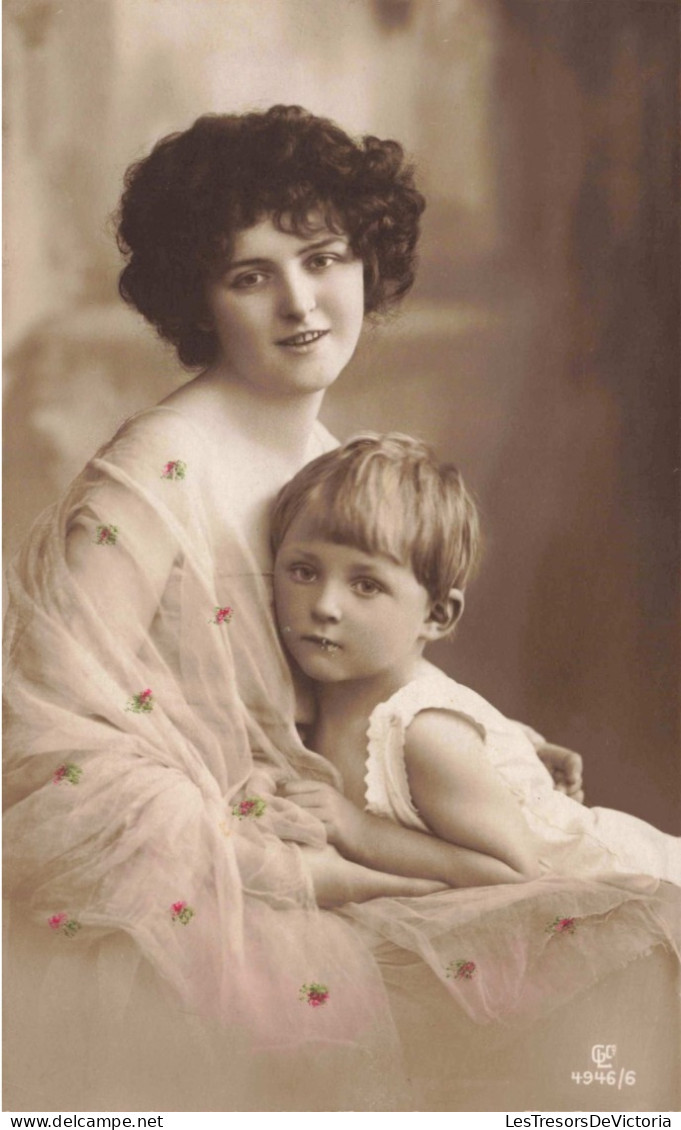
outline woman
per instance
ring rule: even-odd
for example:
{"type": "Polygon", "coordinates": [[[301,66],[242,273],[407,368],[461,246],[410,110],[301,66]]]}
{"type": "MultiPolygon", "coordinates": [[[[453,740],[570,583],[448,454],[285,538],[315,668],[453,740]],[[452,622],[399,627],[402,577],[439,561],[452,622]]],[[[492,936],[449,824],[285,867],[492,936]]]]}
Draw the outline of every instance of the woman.
{"type": "Polygon", "coordinates": [[[268,508],[279,487],[306,462],[335,442],[316,420],[322,397],[353,355],[364,315],[383,309],[409,290],[422,203],[399,145],[369,137],[357,145],[338,128],[297,108],[275,107],[265,113],[200,118],[191,129],[166,139],[127,174],[118,236],[127,260],[120,291],[175,346],[182,361],[202,373],[156,407],[130,420],[85,468],[61,503],[42,516],[9,574],[6,893],[16,901],[9,927],[20,954],[33,960],[24,979],[13,963],[9,992],[18,991],[29,1026],[14,1040],[9,1107],[20,1109],[404,1109],[399,1052],[381,977],[359,926],[317,907],[431,890],[433,885],[356,868],[325,848],[322,826],[276,793],[291,774],[333,781],[330,766],[303,746],[294,722],[304,720],[271,616],[268,508]]]}
{"type": "MultiPolygon", "coordinates": [[[[433,887],[353,869],[338,858],[322,885],[323,828],[275,795],[279,778],[298,771],[329,776],[323,760],[305,750],[296,731],[293,689],[270,614],[268,506],[281,484],[333,441],[316,420],[323,395],[354,352],[364,315],[408,289],[422,203],[397,145],[370,139],[359,147],[331,124],[296,109],[274,108],[267,114],[202,118],[187,132],[167,139],[129,173],[120,213],[120,243],[128,255],[120,290],[175,345],[183,362],[204,371],[160,406],[129,421],[76,480],[63,502],[41,518],[9,577],[8,668],[7,891],[30,914],[11,918],[20,952],[35,951],[39,979],[22,985],[35,999],[23,1008],[35,1021],[11,1068],[30,1108],[160,1106],[159,1086],[144,1089],[156,1066],[134,1069],[148,1038],[128,1057],[121,1034],[129,1025],[128,995],[136,1016],[156,1014],[152,1043],[170,1028],[154,977],[148,994],[139,986],[152,971],[172,987],[188,1014],[230,1019],[230,1031],[208,1041],[233,1063],[221,1100],[210,1081],[212,1105],[248,1110],[248,1090],[256,1088],[250,1046],[238,1071],[233,1070],[237,1045],[290,1049],[321,1039],[349,1050],[329,1056],[355,1076],[365,1061],[381,1076],[391,1055],[392,1028],[378,971],[349,926],[316,910],[315,889],[322,902],[433,887]],[[311,1008],[299,995],[321,981],[332,955],[344,981],[334,989],[334,1008],[311,1008]],[[96,1042],[90,1032],[107,1013],[114,1029],[96,1042]],[[69,1015],[69,1040],[53,1038],[59,1014],[69,1015]],[[65,988],[76,978],[80,1003],[65,988]],[[257,793],[256,809],[238,804],[257,793]]],[[[165,1109],[197,1109],[201,1101],[183,1085],[163,1089],[165,1109]]],[[[185,1068],[189,1034],[179,1048],[185,1068]]],[[[23,1104],[17,1089],[9,1105],[23,1104]]]]}

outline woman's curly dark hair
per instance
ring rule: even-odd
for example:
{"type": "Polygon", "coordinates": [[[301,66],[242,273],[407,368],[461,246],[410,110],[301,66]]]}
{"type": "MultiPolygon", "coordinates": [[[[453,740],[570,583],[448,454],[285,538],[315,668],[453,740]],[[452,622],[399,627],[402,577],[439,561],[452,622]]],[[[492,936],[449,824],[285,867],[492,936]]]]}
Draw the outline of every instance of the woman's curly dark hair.
{"type": "Polygon", "coordinates": [[[217,338],[206,326],[205,284],[209,279],[219,277],[228,263],[235,234],[269,215],[280,230],[307,236],[312,212],[321,210],[328,228],[346,233],[354,254],[364,262],[365,312],[384,310],[410,288],[414,280],[415,252],[424,200],[414,186],[413,173],[398,142],[367,136],[357,143],[331,121],[314,115],[299,107],[277,105],[264,112],[202,116],[186,131],[163,138],[146,158],[129,167],[117,219],[118,246],[129,261],[120,274],[119,289],[124,300],[138,309],[177,350],[181,362],[189,367],[209,364],[217,355],[217,338]]]}

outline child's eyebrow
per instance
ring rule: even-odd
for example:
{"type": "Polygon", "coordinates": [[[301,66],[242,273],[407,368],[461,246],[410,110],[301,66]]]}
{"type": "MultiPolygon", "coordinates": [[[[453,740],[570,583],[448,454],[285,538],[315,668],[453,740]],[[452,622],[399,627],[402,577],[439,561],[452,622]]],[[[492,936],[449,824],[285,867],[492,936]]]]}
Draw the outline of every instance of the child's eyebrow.
{"type": "MultiPolygon", "coordinates": [[[[352,560],[348,566],[351,571],[361,572],[364,574],[372,574],[381,579],[386,579],[386,564],[389,565],[403,566],[405,564],[395,556],[383,552],[377,555],[369,555],[352,560]]],[[[357,551],[362,554],[365,551],[357,551]]]]}
{"type": "MultiPolygon", "coordinates": [[[[385,562],[402,567],[405,563],[398,556],[385,551],[378,551],[374,553],[354,546],[358,556],[350,561],[347,567],[351,570],[367,573],[372,572],[380,576],[385,562]]],[[[286,546],[285,553],[295,556],[304,557],[315,564],[320,564],[321,559],[314,551],[299,544],[294,543],[286,546]]],[[[354,548],[345,542],[329,540],[328,544],[348,548],[354,548]]]]}
{"type": "Polygon", "coordinates": [[[299,557],[305,557],[317,563],[319,562],[319,558],[312,551],[302,547],[301,545],[294,544],[284,547],[286,548],[282,551],[288,555],[299,557]]]}

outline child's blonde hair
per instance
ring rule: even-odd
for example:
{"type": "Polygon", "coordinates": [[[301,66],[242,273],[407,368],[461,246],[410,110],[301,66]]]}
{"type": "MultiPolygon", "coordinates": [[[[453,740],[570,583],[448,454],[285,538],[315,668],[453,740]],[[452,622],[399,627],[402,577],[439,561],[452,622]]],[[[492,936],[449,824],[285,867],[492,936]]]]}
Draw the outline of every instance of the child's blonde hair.
{"type": "Polygon", "coordinates": [[[438,463],[433,451],[424,443],[400,433],[376,434],[366,432],[307,464],[278,494],[272,515],[271,532],[273,552],[277,553],[291,524],[302,512],[316,534],[323,539],[355,547],[370,554],[382,553],[402,564],[410,565],[418,582],[423,585],[434,603],[445,601],[451,588],[463,589],[476,564],[481,550],[478,511],[455,465],[438,463]]]}

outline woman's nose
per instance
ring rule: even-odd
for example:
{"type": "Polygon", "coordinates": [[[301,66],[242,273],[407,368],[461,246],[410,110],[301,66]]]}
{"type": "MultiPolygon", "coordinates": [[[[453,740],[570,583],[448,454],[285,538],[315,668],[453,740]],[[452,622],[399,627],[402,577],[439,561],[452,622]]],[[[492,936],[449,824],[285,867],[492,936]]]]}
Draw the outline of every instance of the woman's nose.
{"type": "Polygon", "coordinates": [[[280,309],[282,316],[288,319],[302,320],[316,308],[316,294],[314,280],[308,275],[297,270],[283,276],[281,286],[280,309]]]}

